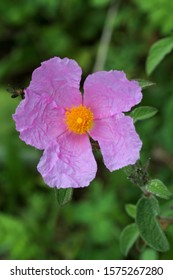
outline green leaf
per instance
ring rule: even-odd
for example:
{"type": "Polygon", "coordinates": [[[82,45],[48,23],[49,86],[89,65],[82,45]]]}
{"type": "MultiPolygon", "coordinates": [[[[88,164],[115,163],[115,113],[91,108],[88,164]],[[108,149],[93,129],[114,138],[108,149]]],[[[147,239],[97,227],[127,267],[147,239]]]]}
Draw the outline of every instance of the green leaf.
{"type": "Polygon", "coordinates": [[[144,120],[150,118],[155,115],[158,111],[156,108],[148,106],[143,106],[139,107],[133,110],[129,115],[133,118],[134,122],[134,123],[140,120],[144,120]]]}
{"type": "Polygon", "coordinates": [[[147,244],[157,251],[159,251],[163,252],[169,250],[169,244],[165,235],[157,219],[157,215],[159,214],[159,205],[157,199],[153,196],[149,196],[151,197],[143,197],[139,200],[137,204],[136,223],[138,227],[141,236],[147,244]]]}
{"type": "Polygon", "coordinates": [[[135,218],[136,216],[136,205],[130,204],[126,204],[125,207],[125,209],[127,213],[130,217],[135,218]]]}
{"type": "Polygon", "coordinates": [[[148,81],[141,79],[137,79],[136,82],[137,80],[139,84],[142,89],[155,85],[156,84],[150,81],[148,81]]]}
{"type": "Polygon", "coordinates": [[[60,206],[65,206],[69,201],[70,203],[71,197],[72,199],[73,190],[72,188],[62,189],[58,189],[54,188],[55,190],[57,201],[60,206]]]}
{"type": "Polygon", "coordinates": [[[145,187],[147,191],[155,195],[165,199],[169,199],[172,195],[162,181],[161,181],[157,179],[152,179],[154,180],[150,180],[145,187]]]}
{"type": "Polygon", "coordinates": [[[120,247],[122,252],[126,257],[128,253],[132,246],[133,246],[139,235],[139,232],[137,227],[135,223],[131,224],[126,227],[125,227],[120,236],[120,247]]]}
{"type": "Polygon", "coordinates": [[[153,72],[156,67],[163,59],[166,55],[172,51],[173,47],[173,36],[171,36],[166,38],[165,38],[158,41],[154,44],[152,46],[150,49],[149,54],[147,58],[146,67],[146,71],[149,76],[152,72],[153,72]]]}

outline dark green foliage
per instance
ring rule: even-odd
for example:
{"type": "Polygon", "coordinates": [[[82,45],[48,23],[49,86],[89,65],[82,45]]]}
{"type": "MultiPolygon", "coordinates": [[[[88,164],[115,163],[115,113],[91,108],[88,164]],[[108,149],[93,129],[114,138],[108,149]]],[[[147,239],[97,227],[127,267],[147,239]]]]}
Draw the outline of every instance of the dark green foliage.
{"type": "MultiPolygon", "coordinates": [[[[100,153],[96,153],[98,165],[97,177],[88,188],[74,190],[73,197],[69,203],[63,207],[58,207],[54,190],[46,186],[38,172],[36,167],[42,152],[28,146],[19,139],[12,116],[21,98],[11,99],[6,89],[9,84],[17,88],[23,88],[27,86],[31,78],[32,71],[43,61],[54,56],[74,58],[81,66],[83,70],[82,82],[87,75],[93,71],[98,48],[108,9],[111,1],[105,0],[48,0],[23,0],[14,1],[8,0],[0,2],[0,99],[0,259],[123,259],[126,252],[126,258],[135,259],[173,259],[173,226],[169,225],[165,233],[160,229],[155,213],[150,218],[162,238],[158,250],[168,247],[164,236],[168,236],[170,251],[158,254],[147,246],[143,246],[134,225],[128,226],[135,217],[135,206],[141,195],[140,189],[130,182],[142,184],[150,180],[146,169],[136,165],[129,181],[121,170],[110,173],[104,166],[100,153]],[[121,241],[121,251],[119,245],[120,235],[124,228],[125,244],[121,241]],[[137,244],[133,245],[137,238],[137,244]]],[[[116,69],[125,70],[129,79],[139,79],[140,86],[145,89],[142,102],[139,106],[153,108],[157,108],[158,112],[153,118],[136,123],[136,128],[143,143],[141,154],[142,162],[146,162],[151,157],[149,174],[153,178],[159,178],[168,187],[169,191],[173,192],[173,128],[172,121],[173,103],[172,54],[167,55],[153,73],[149,83],[145,70],[146,60],[151,46],[160,39],[171,36],[172,22],[172,0],[159,0],[161,5],[157,6],[157,0],[131,0],[129,1],[119,1],[113,23],[114,29],[108,49],[104,70],[116,69]]],[[[142,198],[138,204],[137,219],[139,230],[144,240],[153,247],[153,241],[149,240],[142,228],[141,205],[147,204],[148,209],[153,210],[150,199],[142,198]]],[[[160,216],[173,217],[172,200],[165,201],[160,198],[160,216]]],[[[61,204],[64,204],[64,194],[61,190],[61,204]]],[[[151,117],[157,110],[149,109],[151,117]]]]}

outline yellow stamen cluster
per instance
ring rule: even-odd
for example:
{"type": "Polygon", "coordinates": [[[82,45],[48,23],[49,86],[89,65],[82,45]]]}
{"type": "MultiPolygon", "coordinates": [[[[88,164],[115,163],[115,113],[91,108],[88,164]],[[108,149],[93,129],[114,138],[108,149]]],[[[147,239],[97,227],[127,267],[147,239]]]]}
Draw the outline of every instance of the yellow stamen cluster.
{"type": "Polygon", "coordinates": [[[84,134],[86,133],[92,128],[93,124],[93,114],[91,110],[85,106],[81,105],[80,105],[77,107],[67,108],[66,110],[65,117],[65,121],[69,130],[77,134],[84,134]]]}

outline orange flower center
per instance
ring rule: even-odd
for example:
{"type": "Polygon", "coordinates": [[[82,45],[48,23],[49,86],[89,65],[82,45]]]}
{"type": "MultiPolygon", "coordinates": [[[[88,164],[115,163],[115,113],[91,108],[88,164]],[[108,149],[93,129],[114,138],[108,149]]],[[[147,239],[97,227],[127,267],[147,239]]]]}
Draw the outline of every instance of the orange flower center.
{"type": "Polygon", "coordinates": [[[67,108],[66,110],[65,117],[65,121],[69,130],[77,134],[84,134],[86,133],[92,128],[93,124],[93,114],[91,110],[85,106],[81,105],[80,105],[77,107],[67,108]]]}

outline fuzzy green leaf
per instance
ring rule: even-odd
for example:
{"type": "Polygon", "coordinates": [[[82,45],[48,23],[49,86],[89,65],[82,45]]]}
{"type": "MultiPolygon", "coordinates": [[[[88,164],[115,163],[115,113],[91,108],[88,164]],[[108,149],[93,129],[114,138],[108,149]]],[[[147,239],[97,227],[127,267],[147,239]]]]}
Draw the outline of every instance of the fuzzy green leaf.
{"type": "Polygon", "coordinates": [[[147,191],[155,195],[165,199],[169,199],[172,195],[162,181],[161,181],[157,179],[153,179],[152,181],[151,179],[145,187],[147,191]]]}
{"type": "Polygon", "coordinates": [[[132,246],[133,246],[139,235],[139,231],[136,225],[136,224],[132,223],[134,224],[131,224],[126,227],[125,227],[120,236],[120,247],[122,252],[126,257],[128,253],[132,246]]]}
{"type": "Polygon", "coordinates": [[[73,190],[72,188],[62,189],[56,189],[55,187],[55,190],[57,201],[60,206],[65,206],[69,201],[70,203],[70,201],[72,197],[73,190]]]}
{"type": "Polygon", "coordinates": [[[147,244],[157,251],[159,251],[163,252],[169,250],[169,244],[165,235],[157,219],[157,215],[159,214],[159,205],[157,199],[153,196],[149,196],[151,197],[143,197],[139,200],[137,204],[136,223],[138,227],[141,236],[147,244]]]}
{"type": "Polygon", "coordinates": [[[156,108],[148,106],[143,106],[139,107],[133,110],[129,115],[133,118],[134,122],[134,123],[138,121],[143,120],[150,118],[156,114],[158,110],[156,108]]]}
{"type": "Polygon", "coordinates": [[[148,75],[150,75],[161,61],[162,61],[164,57],[172,51],[173,47],[173,36],[172,36],[165,38],[158,41],[155,44],[154,43],[150,49],[146,64],[146,71],[148,75]]]}
{"type": "Polygon", "coordinates": [[[155,83],[153,83],[153,82],[141,79],[137,79],[136,82],[137,80],[139,84],[142,89],[155,85],[155,83]]]}
{"type": "Polygon", "coordinates": [[[127,213],[130,217],[135,218],[136,216],[136,205],[130,204],[126,204],[125,207],[125,209],[127,213]]]}

